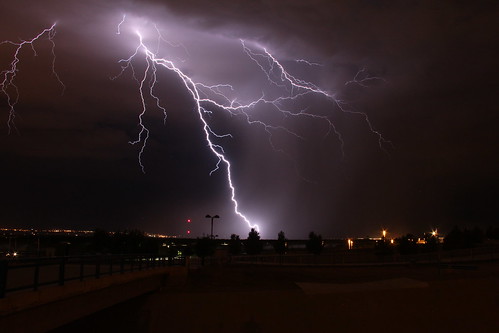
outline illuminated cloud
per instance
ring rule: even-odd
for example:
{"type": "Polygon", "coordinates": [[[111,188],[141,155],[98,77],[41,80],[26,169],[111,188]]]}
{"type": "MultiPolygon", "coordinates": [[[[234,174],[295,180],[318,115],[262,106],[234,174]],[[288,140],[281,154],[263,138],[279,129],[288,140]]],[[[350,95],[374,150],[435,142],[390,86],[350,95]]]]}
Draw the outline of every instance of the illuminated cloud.
{"type": "MultiPolygon", "coordinates": [[[[37,47],[38,58],[24,53],[26,61],[19,71],[20,103],[16,106],[21,137],[9,136],[2,144],[2,150],[12,163],[3,165],[3,173],[12,175],[11,191],[34,175],[73,177],[81,202],[70,200],[69,189],[56,185],[35,187],[53,201],[63,200],[67,209],[54,219],[101,223],[112,219],[116,225],[134,224],[162,232],[177,232],[176,222],[188,215],[204,216],[207,212],[221,215],[220,228],[226,233],[247,233],[228,203],[224,173],[209,174],[218,161],[207,149],[194,112],[194,103],[175,75],[159,72],[156,93],[168,113],[165,126],[163,112],[148,101],[152,108],[145,119],[151,134],[143,159],[148,174],[142,176],[136,162],[138,149],[127,144],[137,138],[137,113],[142,109],[136,83],[129,72],[116,80],[109,80],[121,71],[119,61],[138,45],[135,32],[139,30],[149,48],[156,45],[158,30],[172,45],[162,44],[156,55],[174,60],[179,69],[195,81],[209,85],[229,83],[235,88],[223,91],[228,98],[244,105],[263,96],[273,100],[283,92],[271,84],[240,43],[241,39],[252,52],[262,52],[264,47],[293,76],[307,81],[346,104],[335,104],[330,98],[305,95],[298,101],[282,100],[282,110],[302,111],[301,117],[285,116],[271,103],[232,114],[214,108],[208,119],[214,132],[234,136],[216,139],[231,159],[239,199],[250,219],[265,224],[265,236],[270,237],[282,229],[292,237],[307,234],[311,229],[328,233],[364,234],[388,224],[410,225],[425,217],[424,211],[434,212],[430,219],[441,220],[453,215],[445,205],[449,184],[462,183],[459,179],[470,178],[468,188],[482,190],[495,163],[482,163],[492,156],[479,142],[492,131],[490,123],[469,115],[477,100],[488,115],[487,88],[494,57],[484,51],[490,43],[490,28],[494,26],[490,8],[460,5],[441,12],[428,10],[424,2],[404,6],[370,2],[291,1],[284,6],[271,1],[250,2],[220,1],[217,5],[204,1],[52,1],[45,3],[22,1],[2,3],[0,40],[18,40],[32,36],[57,21],[57,72],[68,89],[60,96],[61,86],[50,74],[50,43],[40,43],[37,47]],[[465,156],[473,155],[481,172],[470,171],[458,159],[463,148],[465,156]],[[395,143],[390,157],[380,149],[379,132],[395,143]],[[84,209],[99,206],[92,202],[92,193],[106,193],[106,208],[84,209]],[[468,125],[471,139],[455,148],[468,125]],[[247,126],[248,117],[274,127],[247,126]],[[85,176],[95,179],[92,189],[87,189],[85,176]],[[338,106],[348,105],[348,111],[366,113],[339,112],[338,106]],[[419,206],[416,216],[406,213],[419,206]],[[126,24],[117,27],[126,13],[126,24]],[[323,66],[307,65],[304,59],[323,66]],[[482,180],[468,174],[484,175],[482,180]]],[[[15,200],[5,201],[7,215],[12,219],[20,211],[15,200]]],[[[45,222],[52,219],[50,210],[42,204],[37,209],[45,222]]],[[[193,223],[193,234],[202,234],[206,229],[193,223]]],[[[38,195],[27,192],[19,194],[35,202],[38,195]]],[[[8,115],[2,100],[2,116],[8,115]]],[[[1,64],[9,59],[2,53],[1,64]]],[[[145,68],[137,61],[136,70],[145,68]]]]}

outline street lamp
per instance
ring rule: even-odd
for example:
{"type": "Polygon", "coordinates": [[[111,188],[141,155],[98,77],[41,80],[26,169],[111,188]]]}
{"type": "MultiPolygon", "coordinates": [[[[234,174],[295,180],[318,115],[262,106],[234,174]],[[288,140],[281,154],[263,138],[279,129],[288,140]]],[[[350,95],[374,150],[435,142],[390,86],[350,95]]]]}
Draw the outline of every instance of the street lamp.
{"type": "Polygon", "coordinates": [[[212,216],[208,214],[204,217],[212,219],[211,220],[211,231],[210,238],[213,239],[213,221],[215,218],[219,218],[219,215],[216,215],[212,216]]]}

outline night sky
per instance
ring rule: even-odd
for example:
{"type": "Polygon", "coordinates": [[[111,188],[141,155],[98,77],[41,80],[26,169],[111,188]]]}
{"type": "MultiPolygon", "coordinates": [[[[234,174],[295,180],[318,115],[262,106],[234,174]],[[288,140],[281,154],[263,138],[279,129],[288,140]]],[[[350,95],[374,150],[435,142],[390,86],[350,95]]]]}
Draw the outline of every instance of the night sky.
{"type": "MultiPolygon", "coordinates": [[[[208,214],[220,214],[214,232],[223,238],[235,233],[246,239],[249,227],[234,213],[224,167],[210,175],[218,160],[208,148],[194,102],[176,74],[160,69],[155,92],[166,109],[167,119],[151,98],[146,99],[149,109],[143,121],[151,133],[142,157],[145,175],[138,162],[140,146],[129,144],[139,136],[138,116],[142,109],[138,86],[130,70],[111,81],[121,70],[119,60],[131,56],[138,44],[137,29],[153,46],[157,37],[154,23],[165,39],[155,51],[168,58],[195,81],[207,84],[230,84],[235,88],[229,95],[243,103],[276,93],[277,87],[268,87],[265,74],[244,52],[240,39],[259,52],[263,46],[294,76],[309,81],[345,103],[346,113],[325,97],[309,95],[285,107],[328,117],[344,141],[343,147],[324,119],[284,116],[264,104],[246,111],[252,119],[283,128],[266,131],[260,124],[249,125],[244,114],[230,114],[216,107],[205,117],[214,131],[220,134],[232,133],[232,137],[215,138],[232,164],[232,175],[240,211],[259,226],[263,238],[275,238],[282,229],[288,238],[306,238],[311,230],[328,237],[357,237],[378,235],[383,227],[393,235],[424,232],[437,227],[443,234],[455,225],[471,227],[497,225],[499,201],[498,116],[499,6],[496,1],[412,1],[395,4],[391,1],[236,1],[14,1],[0,3],[0,40],[18,41],[31,38],[57,21],[55,38],[56,71],[65,86],[64,90],[52,72],[51,44],[45,36],[34,44],[37,57],[31,48],[22,49],[15,83],[19,91],[14,130],[8,131],[9,110],[5,94],[0,94],[0,172],[1,178],[0,227],[58,227],[119,229],[132,228],[172,235],[186,235],[186,219],[191,219],[192,237],[210,233],[208,214]],[[359,71],[363,84],[351,82],[359,71]],[[388,142],[380,144],[377,130],[388,142]],[[319,64],[307,66],[300,58],[319,64]],[[117,32],[124,13],[126,19],[117,32]]],[[[3,43],[0,47],[0,71],[8,69],[15,47],[3,43]]],[[[144,70],[144,62],[136,61],[136,71],[144,70]]]]}

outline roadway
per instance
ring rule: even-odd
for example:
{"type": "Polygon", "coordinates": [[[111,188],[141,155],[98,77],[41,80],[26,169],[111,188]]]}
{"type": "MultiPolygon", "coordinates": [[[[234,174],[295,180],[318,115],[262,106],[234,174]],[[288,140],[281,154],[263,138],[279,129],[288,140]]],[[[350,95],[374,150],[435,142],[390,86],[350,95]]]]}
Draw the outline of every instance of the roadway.
{"type": "Polygon", "coordinates": [[[96,313],[55,330],[51,333],[74,332],[216,332],[356,332],[486,332],[497,332],[499,307],[499,262],[477,262],[470,266],[440,268],[434,265],[417,265],[354,267],[294,267],[248,266],[204,267],[190,272],[188,278],[172,284],[160,291],[141,296],[96,313]]]}

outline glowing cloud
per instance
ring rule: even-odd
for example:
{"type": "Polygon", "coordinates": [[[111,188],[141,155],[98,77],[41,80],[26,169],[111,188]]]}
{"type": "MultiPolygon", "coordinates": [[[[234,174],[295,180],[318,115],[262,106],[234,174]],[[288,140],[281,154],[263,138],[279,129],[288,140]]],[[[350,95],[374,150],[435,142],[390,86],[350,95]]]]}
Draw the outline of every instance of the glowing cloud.
{"type": "MultiPolygon", "coordinates": [[[[131,55],[119,61],[122,67],[121,73],[117,77],[130,70],[138,84],[138,90],[142,107],[138,117],[139,132],[136,139],[129,143],[140,146],[138,157],[141,169],[145,173],[145,167],[142,159],[149,137],[150,132],[144,122],[144,117],[149,110],[146,99],[154,100],[154,107],[162,111],[166,120],[166,110],[157,94],[158,86],[158,70],[174,73],[191,97],[208,148],[218,161],[210,174],[222,168],[225,170],[228,184],[235,213],[251,228],[259,230],[259,226],[251,222],[241,211],[236,196],[236,186],[233,181],[232,166],[222,145],[215,140],[232,137],[230,133],[217,133],[210,124],[209,116],[216,111],[222,111],[234,116],[242,116],[249,125],[260,126],[268,135],[270,145],[277,151],[287,153],[283,150],[276,148],[272,140],[273,132],[280,131],[300,139],[304,139],[298,132],[281,124],[276,124],[257,117],[254,110],[263,107],[279,113],[283,118],[314,119],[325,122],[329,129],[326,134],[334,133],[340,143],[342,154],[344,142],[331,117],[334,112],[343,112],[362,116],[373,134],[377,136],[381,148],[386,141],[379,132],[375,130],[365,113],[350,110],[345,102],[335,97],[334,93],[327,92],[314,84],[289,73],[277,58],[264,47],[248,45],[252,44],[242,40],[232,42],[241,44],[241,52],[257,65],[253,69],[266,79],[266,86],[262,87],[261,96],[247,100],[240,96],[236,88],[230,83],[208,84],[196,81],[192,75],[182,68],[184,59],[165,57],[159,55],[164,48],[180,49],[188,56],[188,51],[182,44],[171,42],[164,38],[157,27],[153,25],[156,38],[152,38],[150,32],[147,39],[135,20],[131,24],[137,43],[131,55]],[[298,106],[309,97],[326,100],[331,105],[329,114],[318,114],[298,106]],[[138,61],[141,65],[139,69],[138,61]]],[[[357,83],[362,86],[366,80],[377,80],[378,78],[369,77],[363,69],[348,84],[357,83]]],[[[319,64],[300,59],[295,61],[301,65],[321,68],[319,64]]],[[[126,23],[126,15],[117,25],[117,34],[123,34],[123,27],[126,23]]]]}

